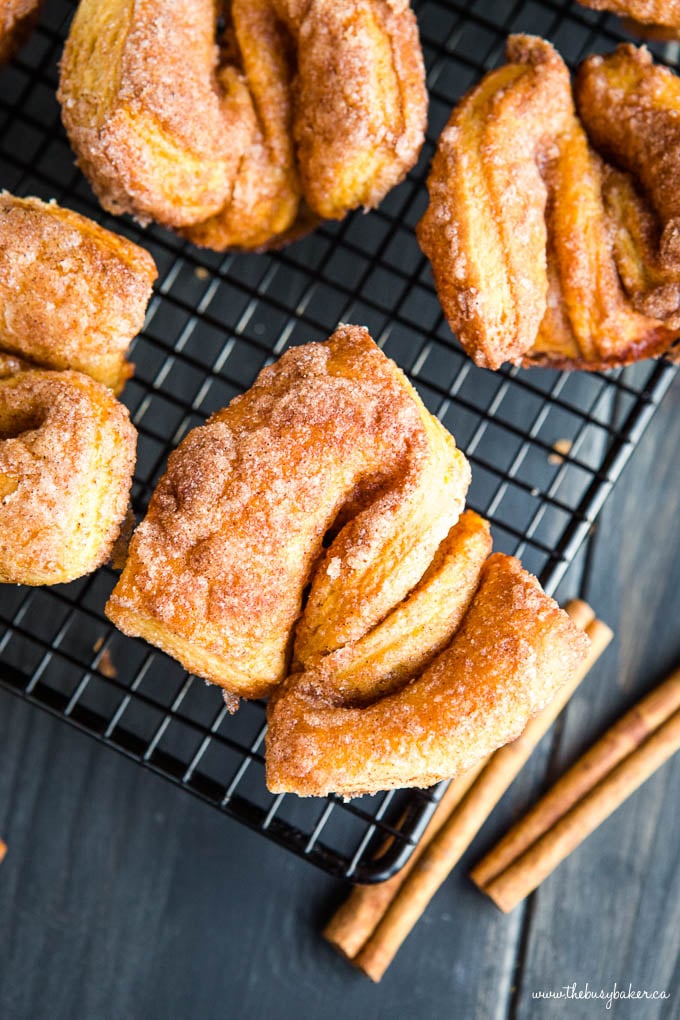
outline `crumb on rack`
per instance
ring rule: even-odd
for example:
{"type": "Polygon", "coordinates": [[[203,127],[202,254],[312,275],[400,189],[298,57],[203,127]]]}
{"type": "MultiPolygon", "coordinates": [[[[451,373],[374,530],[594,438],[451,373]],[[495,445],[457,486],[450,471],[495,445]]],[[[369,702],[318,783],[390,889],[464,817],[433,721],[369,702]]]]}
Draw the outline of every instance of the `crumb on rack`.
{"type": "Polygon", "coordinates": [[[101,674],[106,677],[112,679],[117,678],[117,669],[114,664],[111,655],[110,651],[107,647],[102,654],[98,664],[98,669],[101,674]]]}
{"type": "Polygon", "coordinates": [[[554,442],[552,449],[554,451],[548,455],[548,463],[558,465],[563,463],[566,457],[570,452],[573,444],[571,440],[567,439],[559,439],[554,442]]]}

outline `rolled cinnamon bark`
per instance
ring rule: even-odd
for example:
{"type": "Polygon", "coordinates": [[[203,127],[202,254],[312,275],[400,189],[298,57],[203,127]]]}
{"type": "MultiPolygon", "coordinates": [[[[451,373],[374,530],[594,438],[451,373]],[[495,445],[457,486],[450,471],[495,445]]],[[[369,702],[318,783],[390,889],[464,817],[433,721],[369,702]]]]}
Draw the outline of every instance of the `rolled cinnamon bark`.
{"type": "Polygon", "coordinates": [[[1,840],[0,841],[0,862],[2,862],[7,850],[6,844],[1,840]]]}
{"type": "MultiPolygon", "coordinates": [[[[589,653],[580,670],[559,692],[556,698],[531,721],[518,739],[494,753],[481,770],[478,777],[415,861],[408,874],[397,887],[374,930],[350,961],[375,981],[379,981],[402,943],[435,893],[457,862],[504,792],[521,769],[540,740],[611,639],[612,633],[606,625],[594,620],[594,614],[588,605],[578,600],[565,607],[576,624],[586,630],[591,640],[589,653]]],[[[344,925],[351,928],[351,916],[345,916],[344,925]]]]}
{"type": "Polygon", "coordinates": [[[471,878],[484,892],[496,877],[512,864],[538,839],[575,804],[634,750],[670,716],[680,709],[680,670],[677,670],[663,683],[644,698],[628,712],[559,779],[550,790],[471,871],[471,878]]]}
{"type": "Polygon", "coordinates": [[[483,889],[502,911],[508,912],[539,885],[563,860],[647,779],[680,748],[680,709],[669,718],[593,788],[512,864],[488,883],[483,889]]]}
{"type": "Polygon", "coordinates": [[[336,912],[323,930],[323,936],[351,961],[362,948],[373,932],[392,900],[430,841],[443,825],[453,809],[461,800],[487,762],[482,760],[479,765],[450,783],[428,825],[420,842],[403,868],[387,881],[373,885],[356,886],[347,899],[336,912]]]}

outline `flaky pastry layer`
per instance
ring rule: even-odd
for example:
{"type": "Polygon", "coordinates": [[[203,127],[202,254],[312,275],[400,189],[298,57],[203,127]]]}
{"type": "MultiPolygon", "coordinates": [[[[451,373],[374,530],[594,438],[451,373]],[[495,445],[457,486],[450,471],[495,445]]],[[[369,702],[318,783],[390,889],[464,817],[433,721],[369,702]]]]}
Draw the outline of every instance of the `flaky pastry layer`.
{"type": "Polygon", "coordinates": [[[462,512],[470,468],[447,431],[426,409],[401,371],[375,345],[365,329],[344,325],[327,342],[294,348],[260,374],[252,388],[187,436],[169,460],[168,469],[152,497],[147,517],[134,534],[127,564],[107,606],[107,614],[125,633],[141,635],[179,659],[188,669],[241,696],[252,697],[269,693],[285,677],[295,637],[295,657],[302,663],[360,639],[406,597],[422,578],[440,545],[462,512]]]}
{"type": "Polygon", "coordinates": [[[449,323],[477,365],[497,369],[504,361],[557,368],[607,369],[667,352],[678,336],[680,243],[675,221],[680,81],[665,69],[655,68],[647,52],[626,45],[607,58],[591,57],[580,67],[576,88],[580,118],[576,116],[568,70],[550,44],[531,36],[510,36],[507,49],[508,64],[486,75],[455,109],[438,145],[428,182],[430,204],[417,229],[420,245],[431,260],[438,294],[449,323]],[[623,183],[591,148],[588,135],[602,154],[635,175],[623,183]]]}
{"type": "Polygon", "coordinates": [[[486,75],[455,109],[439,140],[428,181],[430,204],[417,229],[419,243],[431,262],[437,290],[448,321],[478,365],[496,369],[505,361],[515,359],[530,347],[545,313],[547,282],[545,209],[549,193],[542,173],[554,140],[573,125],[574,115],[568,70],[550,43],[530,37],[514,36],[508,41],[508,64],[486,75]]]}
{"type": "Polygon", "coordinates": [[[256,249],[284,242],[310,227],[318,217],[341,218],[350,208],[375,206],[415,163],[424,138],[427,102],[416,20],[406,0],[237,0],[228,3],[206,0],[81,0],[64,53],[59,93],[64,123],[80,165],[105,208],[181,229],[195,243],[220,250],[228,248],[256,249]],[[227,25],[217,47],[215,40],[218,13],[227,25]]]}
{"type": "Polygon", "coordinates": [[[15,358],[0,354],[0,581],[32,585],[65,583],[92,571],[108,560],[128,507],[136,444],[136,433],[126,410],[106,387],[81,373],[33,370],[15,358]]]}
{"type": "Polygon", "coordinates": [[[152,257],[142,248],[70,210],[32,198],[21,199],[4,192],[0,194],[0,349],[22,356],[39,365],[57,369],[77,369],[119,392],[132,371],[125,357],[131,341],[142,328],[153,281],[157,274],[152,257]]]}
{"type": "Polygon", "coordinates": [[[338,698],[333,675],[316,670],[291,676],[269,701],[266,746],[266,780],[271,793],[294,792],[303,796],[322,796],[332,792],[346,797],[399,787],[426,786],[461,773],[521,733],[529,719],[546,704],[577,667],[586,653],[588,640],[515,559],[495,553],[482,565],[478,588],[452,641],[427,669],[393,693],[360,707],[338,698]]]}

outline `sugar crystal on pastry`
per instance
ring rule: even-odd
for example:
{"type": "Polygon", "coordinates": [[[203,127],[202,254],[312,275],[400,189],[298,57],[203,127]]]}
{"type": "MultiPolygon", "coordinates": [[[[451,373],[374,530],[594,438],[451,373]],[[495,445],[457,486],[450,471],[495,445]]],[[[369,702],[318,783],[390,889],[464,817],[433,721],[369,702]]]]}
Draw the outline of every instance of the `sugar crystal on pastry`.
{"type": "Polygon", "coordinates": [[[269,701],[266,743],[267,787],[274,793],[292,792],[305,796],[322,796],[332,792],[346,797],[399,787],[425,787],[462,773],[522,732],[529,719],[553,697],[584,657],[589,640],[514,558],[495,553],[477,569],[477,585],[467,610],[450,641],[429,666],[402,683],[399,688],[364,705],[338,692],[333,669],[313,668],[290,676],[269,701]]]}

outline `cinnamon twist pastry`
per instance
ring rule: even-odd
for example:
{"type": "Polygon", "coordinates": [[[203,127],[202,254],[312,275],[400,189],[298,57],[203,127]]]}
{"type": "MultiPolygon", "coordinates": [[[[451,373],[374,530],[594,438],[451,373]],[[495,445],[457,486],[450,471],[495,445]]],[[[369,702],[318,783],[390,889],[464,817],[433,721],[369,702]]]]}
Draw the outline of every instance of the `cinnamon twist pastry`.
{"type": "Polygon", "coordinates": [[[0,0],[0,64],[9,60],[29,36],[37,19],[42,0],[0,0]]]}
{"type": "MultiPolygon", "coordinates": [[[[678,336],[677,271],[665,232],[657,261],[651,255],[653,232],[649,216],[667,217],[669,239],[673,229],[672,202],[655,197],[651,178],[659,185],[664,173],[654,168],[654,149],[645,163],[643,140],[623,158],[648,190],[653,208],[647,210],[642,198],[616,185],[612,170],[593,151],[574,107],[567,68],[549,43],[533,37],[513,36],[508,40],[508,65],[488,74],[458,105],[441,137],[429,177],[430,206],[417,228],[420,245],[431,261],[437,290],[449,323],[476,364],[496,369],[505,361],[562,368],[605,369],[666,352],[678,336]],[[634,150],[641,155],[635,166],[634,150]]],[[[586,101],[595,112],[585,117],[581,99],[578,109],[588,131],[596,118],[621,124],[625,117],[615,82],[610,75],[597,96],[586,101]]],[[[670,86],[664,79],[665,90],[657,89],[656,128],[676,118],[675,78],[670,86]]],[[[632,86],[626,112],[643,105],[639,86],[632,86]]],[[[585,94],[588,65],[586,61],[578,94],[585,94]]],[[[635,133],[629,121],[620,133],[635,133]]],[[[667,127],[664,141],[669,142],[673,131],[667,127]]],[[[625,148],[625,139],[619,138],[618,149],[625,148]]]]}
{"type": "Polygon", "coordinates": [[[680,0],[578,0],[582,5],[593,10],[611,12],[631,20],[639,29],[659,28],[666,31],[662,38],[677,38],[680,33],[680,0]]]}
{"type": "Polygon", "coordinates": [[[22,199],[0,192],[0,350],[16,354],[47,368],[79,370],[119,392],[132,371],[125,357],[129,344],[142,328],[156,270],[152,257],[135,244],[108,231],[77,213],[34,198],[22,199]]]}
{"type": "Polygon", "coordinates": [[[545,210],[548,190],[541,172],[557,139],[574,124],[568,69],[549,43],[528,37],[511,36],[507,45],[508,64],[488,74],[457,106],[439,140],[428,182],[430,206],[417,228],[419,243],[431,262],[437,288],[445,313],[461,342],[481,366],[495,368],[507,360],[517,360],[532,344],[544,314],[547,285],[545,210]]]}
{"type": "Polygon", "coordinates": [[[631,173],[658,219],[661,230],[659,242],[659,258],[662,265],[677,267],[680,263],[680,189],[677,182],[680,169],[680,79],[668,68],[655,65],[648,49],[624,44],[605,57],[593,56],[583,62],[576,76],[575,93],[579,114],[592,143],[605,158],[620,169],[631,173]]]}
{"type": "Polygon", "coordinates": [[[347,796],[399,786],[427,785],[465,768],[517,734],[584,656],[587,640],[513,558],[492,555],[489,524],[472,511],[461,512],[469,480],[468,464],[438,420],[430,415],[404,376],[359,327],[341,326],[327,342],[292,349],[260,375],[250,390],[189,435],[172,456],[130,547],[128,560],[105,612],[126,634],[142,636],[179,659],[187,669],[223,686],[226,697],[272,695],[268,711],[267,782],[271,791],[318,795],[334,792],[347,796]]]}
{"type": "MultiPolygon", "coordinates": [[[[290,349],[276,364],[262,371],[252,388],[187,436],[169,460],[168,468],[131,543],[127,564],[107,606],[107,614],[125,633],[141,636],[178,658],[187,669],[247,698],[269,694],[286,675],[291,656],[301,665],[360,640],[417,586],[462,510],[469,479],[469,465],[439,421],[430,415],[400,370],[380,352],[364,329],[344,325],[325,343],[290,349]]],[[[445,568],[436,562],[432,582],[445,568]]]]}
{"type": "Polygon", "coordinates": [[[128,413],[105,386],[80,373],[34,370],[20,360],[0,353],[0,581],[32,585],[65,583],[90,572],[108,560],[127,510],[135,456],[136,434],[128,413]]]}
{"type": "Polygon", "coordinates": [[[182,229],[193,242],[215,248],[257,248],[284,241],[310,226],[312,216],[340,219],[350,208],[375,206],[414,164],[423,141],[427,101],[416,21],[406,0],[230,0],[81,0],[64,52],[59,93],[64,123],[84,173],[106,209],[182,229]],[[215,46],[217,15],[223,15],[226,27],[215,46]]]}
{"type": "Polygon", "coordinates": [[[345,797],[398,787],[424,787],[466,771],[481,759],[520,734],[530,717],[549,701],[585,655],[588,641],[515,559],[497,553],[476,569],[477,589],[452,641],[427,669],[393,692],[364,705],[339,695],[334,672],[322,666],[290,677],[269,701],[266,746],[266,779],[270,792],[320,796],[333,792],[345,797]]]}

